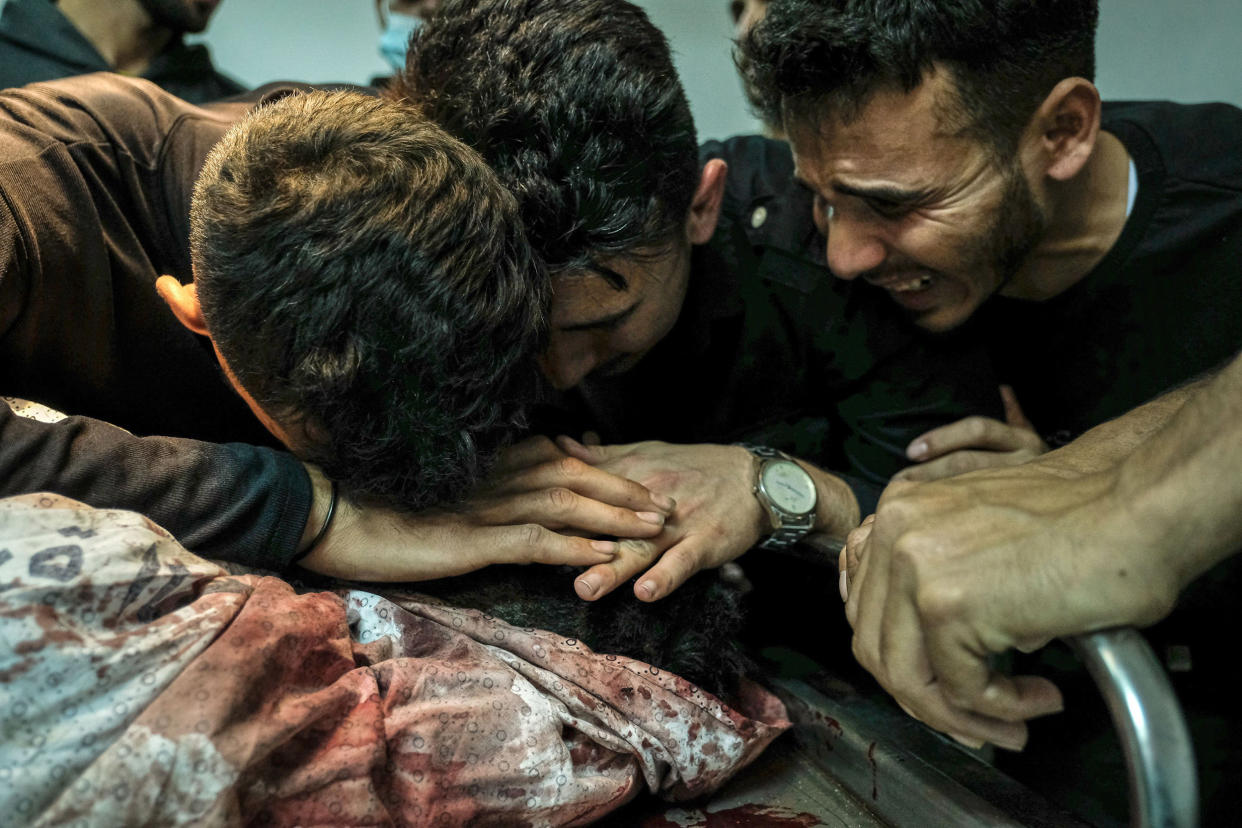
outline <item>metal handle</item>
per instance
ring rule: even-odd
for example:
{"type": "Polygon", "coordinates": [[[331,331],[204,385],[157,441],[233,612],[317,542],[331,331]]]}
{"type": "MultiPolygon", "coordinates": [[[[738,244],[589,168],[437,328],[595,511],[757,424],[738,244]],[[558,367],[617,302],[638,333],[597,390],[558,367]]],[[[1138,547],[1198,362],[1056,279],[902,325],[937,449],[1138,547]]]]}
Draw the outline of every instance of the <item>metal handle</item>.
{"type": "Polygon", "coordinates": [[[1168,678],[1147,641],[1133,628],[1120,628],[1071,637],[1067,641],[1079,655],[1103,695],[1120,738],[1128,771],[1131,825],[1137,828],[1195,828],[1198,824],[1198,784],[1192,744],[1180,705],[1168,678]]]}

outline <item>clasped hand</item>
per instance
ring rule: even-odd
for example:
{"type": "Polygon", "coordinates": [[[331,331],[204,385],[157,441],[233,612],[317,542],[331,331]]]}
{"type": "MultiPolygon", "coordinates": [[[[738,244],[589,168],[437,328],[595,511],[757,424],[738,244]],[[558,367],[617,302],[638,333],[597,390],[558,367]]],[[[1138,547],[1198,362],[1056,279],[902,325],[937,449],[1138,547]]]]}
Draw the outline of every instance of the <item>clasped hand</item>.
{"type": "Polygon", "coordinates": [[[638,599],[651,602],[667,596],[696,572],[721,565],[736,558],[758,543],[766,517],[752,492],[753,459],[745,448],[726,445],[683,445],[651,441],[615,446],[588,446],[567,437],[557,437],[557,444],[568,454],[604,471],[638,482],[651,491],[664,493],[675,499],[676,506],[659,533],[646,538],[628,537],[618,543],[616,555],[609,561],[593,566],[577,578],[574,589],[586,600],[596,600],[642,572],[633,590],[638,599]]]}
{"type": "MultiPolygon", "coordinates": [[[[454,508],[404,514],[383,508],[342,502],[324,541],[301,565],[318,573],[349,579],[386,582],[427,580],[466,573],[493,564],[562,564],[588,566],[614,560],[621,544],[598,537],[607,536],[641,539],[659,535],[675,505],[673,499],[567,454],[544,436],[525,440],[507,450],[490,476],[466,502],[454,508]]],[[[316,469],[310,468],[318,498],[328,485],[316,469]]]]}
{"type": "Polygon", "coordinates": [[[1075,473],[1052,452],[1046,461],[982,471],[930,483],[894,482],[883,494],[877,511],[849,536],[841,561],[847,617],[854,630],[853,648],[856,658],[911,715],[973,747],[988,742],[1016,751],[1027,739],[1026,720],[1062,709],[1060,691],[1048,680],[1034,676],[1009,676],[992,669],[990,656],[1014,648],[1030,652],[1055,637],[1126,624],[1151,623],[1169,610],[1173,594],[1157,585],[1171,582],[1154,555],[1145,552],[1124,507],[1115,501],[1115,472],[1110,469],[1083,474],[1075,473]]]}

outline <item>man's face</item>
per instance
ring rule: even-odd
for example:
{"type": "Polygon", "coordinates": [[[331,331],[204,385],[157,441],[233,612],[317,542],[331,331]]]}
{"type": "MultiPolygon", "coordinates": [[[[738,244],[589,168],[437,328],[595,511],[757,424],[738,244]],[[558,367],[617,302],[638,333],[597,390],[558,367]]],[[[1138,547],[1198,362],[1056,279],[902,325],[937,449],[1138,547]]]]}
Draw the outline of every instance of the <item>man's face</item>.
{"type": "Polygon", "coordinates": [[[597,270],[567,272],[554,276],[549,342],[539,364],[555,389],[573,388],[588,377],[611,376],[628,371],[671,330],[680,312],[689,279],[690,245],[681,240],[669,248],[657,251],[643,251],[637,256],[600,260],[597,270]],[[600,272],[609,270],[623,277],[627,285],[622,291],[608,282],[600,272]]]}
{"type": "Polygon", "coordinates": [[[1017,160],[999,165],[983,144],[945,128],[942,114],[953,99],[944,71],[930,74],[913,93],[882,90],[874,94],[858,118],[846,125],[837,121],[796,129],[791,138],[799,179],[815,193],[815,222],[827,239],[827,263],[836,276],[846,279],[860,278],[887,291],[892,299],[908,311],[918,325],[930,331],[946,331],[964,323],[983,301],[1012,278],[1044,232],[1046,219],[1017,160]]]}
{"type": "Polygon", "coordinates": [[[176,32],[197,33],[204,31],[220,0],[140,0],[141,4],[155,24],[176,32]]]}

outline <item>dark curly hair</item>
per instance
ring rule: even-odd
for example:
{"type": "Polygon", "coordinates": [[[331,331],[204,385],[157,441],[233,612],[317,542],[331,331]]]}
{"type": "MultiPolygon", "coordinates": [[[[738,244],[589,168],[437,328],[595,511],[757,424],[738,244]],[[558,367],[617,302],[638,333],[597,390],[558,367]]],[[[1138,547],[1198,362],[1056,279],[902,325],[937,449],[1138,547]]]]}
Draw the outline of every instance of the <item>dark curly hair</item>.
{"type": "Polygon", "coordinates": [[[1097,0],[774,0],[765,18],[740,42],[740,59],[763,104],[762,117],[787,126],[812,125],[828,115],[848,122],[862,110],[872,93],[886,87],[909,92],[920,85],[926,73],[937,64],[948,68],[958,97],[946,114],[952,122],[1003,157],[1010,156],[1033,112],[1058,82],[1067,77],[1094,78],[1094,36],[1098,19],[1097,0]]]}
{"type": "Polygon", "coordinates": [[[412,38],[405,70],[385,92],[413,103],[428,118],[480,152],[517,197],[531,244],[553,272],[592,268],[596,259],[664,246],[684,224],[698,178],[697,142],[690,110],[673,65],[667,41],[640,8],[622,0],[451,0],[412,38]]]}
{"type": "Polygon", "coordinates": [[[261,106],[228,132],[212,151],[194,190],[191,217],[191,247],[198,295],[211,337],[242,386],[283,427],[295,422],[309,439],[294,452],[318,465],[350,495],[409,510],[452,501],[463,495],[521,424],[524,405],[535,388],[534,354],[541,343],[548,293],[547,276],[531,255],[513,199],[478,155],[402,104],[353,92],[310,92],[261,106]]]}

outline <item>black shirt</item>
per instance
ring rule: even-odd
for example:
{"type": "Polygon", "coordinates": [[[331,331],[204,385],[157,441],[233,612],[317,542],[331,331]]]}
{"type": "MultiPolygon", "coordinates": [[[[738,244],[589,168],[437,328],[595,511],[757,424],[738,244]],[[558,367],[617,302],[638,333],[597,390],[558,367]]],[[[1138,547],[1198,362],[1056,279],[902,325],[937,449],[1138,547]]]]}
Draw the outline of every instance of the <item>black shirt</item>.
{"type": "Polygon", "coordinates": [[[1039,303],[995,296],[981,311],[978,319],[995,349],[998,373],[1013,385],[1027,415],[1040,430],[1062,441],[1134,408],[1169,389],[1218,367],[1242,349],[1242,110],[1219,104],[1189,106],[1152,102],[1127,102],[1105,105],[1103,128],[1117,136],[1128,149],[1138,173],[1138,193],[1122,234],[1103,260],[1083,279],[1058,296],[1039,303]]]}

